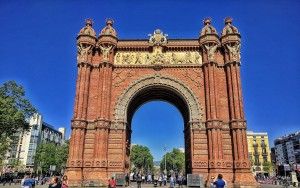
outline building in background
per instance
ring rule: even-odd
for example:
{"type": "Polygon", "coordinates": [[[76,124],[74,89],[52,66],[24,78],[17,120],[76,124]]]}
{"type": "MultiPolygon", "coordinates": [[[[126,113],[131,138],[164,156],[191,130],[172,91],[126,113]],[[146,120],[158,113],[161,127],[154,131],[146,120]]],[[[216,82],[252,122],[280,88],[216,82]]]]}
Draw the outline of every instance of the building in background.
{"type": "Polygon", "coordinates": [[[294,165],[299,166],[300,162],[300,131],[298,131],[298,132],[277,138],[274,142],[275,154],[276,161],[276,165],[280,166],[285,165],[294,165]]]}
{"type": "Polygon", "coordinates": [[[28,170],[33,170],[34,164],[34,158],[38,145],[42,143],[54,143],[60,146],[64,141],[65,128],[60,128],[61,132],[57,130],[51,125],[44,122],[40,114],[36,114],[31,117],[29,121],[30,129],[27,131],[22,130],[17,133],[15,133],[14,138],[10,146],[11,146],[6,156],[5,164],[9,167],[13,163],[17,162],[28,170]]]}
{"type": "Polygon", "coordinates": [[[66,140],[65,135],[66,137],[66,128],[65,127],[62,127],[58,128],[58,130],[61,134],[62,132],[62,140],[65,141],[66,140]]]}
{"type": "Polygon", "coordinates": [[[271,164],[270,151],[269,145],[268,134],[265,132],[259,132],[247,131],[247,140],[248,144],[249,158],[252,163],[252,170],[256,173],[265,173],[264,166],[265,165],[269,163],[270,164],[271,164]]]}

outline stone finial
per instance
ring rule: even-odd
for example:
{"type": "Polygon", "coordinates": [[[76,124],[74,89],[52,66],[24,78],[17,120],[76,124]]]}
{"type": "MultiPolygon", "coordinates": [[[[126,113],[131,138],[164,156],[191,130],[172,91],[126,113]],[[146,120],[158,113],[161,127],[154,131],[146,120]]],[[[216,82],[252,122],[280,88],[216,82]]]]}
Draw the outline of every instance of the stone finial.
{"type": "Polygon", "coordinates": [[[213,34],[217,35],[217,31],[216,30],[211,24],[211,18],[205,18],[203,21],[204,26],[201,31],[200,33],[200,37],[204,36],[205,35],[209,35],[213,34]]]}
{"type": "Polygon", "coordinates": [[[225,25],[232,24],[233,19],[230,17],[226,17],[224,21],[225,23],[225,25]]]}
{"type": "Polygon", "coordinates": [[[80,31],[78,34],[78,36],[82,36],[83,35],[87,36],[96,37],[96,33],[94,29],[92,27],[93,23],[92,19],[86,19],[85,21],[85,25],[80,31]]]}
{"type": "Polygon", "coordinates": [[[225,25],[222,31],[222,36],[224,36],[230,34],[237,34],[239,35],[238,29],[234,26],[232,24],[232,20],[234,20],[230,17],[226,17],[224,21],[225,23],[225,25]]]}
{"type": "Polygon", "coordinates": [[[116,38],[117,37],[117,33],[113,27],[114,20],[113,22],[113,20],[109,18],[110,19],[106,19],[106,26],[101,30],[100,35],[101,36],[112,36],[116,38]]]}
{"type": "Polygon", "coordinates": [[[89,18],[85,20],[86,26],[91,26],[92,28],[93,24],[93,20],[89,18]]]}
{"type": "Polygon", "coordinates": [[[106,22],[107,27],[108,25],[112,26],[114,22],[113,19],[109,18],[108,19],[107,17],[106,22]]]}
{"type": "Polygon", "coordinates": [[[205,26],[206,25],[211,25],[211,18],[205,18],[203,22],[205,26]]]}

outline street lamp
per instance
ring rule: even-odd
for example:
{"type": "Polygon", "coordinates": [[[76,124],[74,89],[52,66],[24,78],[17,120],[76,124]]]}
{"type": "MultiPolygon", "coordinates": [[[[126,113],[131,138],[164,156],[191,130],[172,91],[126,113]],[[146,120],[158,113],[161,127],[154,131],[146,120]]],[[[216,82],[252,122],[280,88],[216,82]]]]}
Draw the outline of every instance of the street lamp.
{"type": "Polygon", "coordinates": [[[167,172],[166,167],[166,159],[167,155],[166,157],[167,151],[166,153],[167,149],[165,145],[164,149],[165,153],[165,171],[164,169],[165,173],[165,176],[167,172]]]}

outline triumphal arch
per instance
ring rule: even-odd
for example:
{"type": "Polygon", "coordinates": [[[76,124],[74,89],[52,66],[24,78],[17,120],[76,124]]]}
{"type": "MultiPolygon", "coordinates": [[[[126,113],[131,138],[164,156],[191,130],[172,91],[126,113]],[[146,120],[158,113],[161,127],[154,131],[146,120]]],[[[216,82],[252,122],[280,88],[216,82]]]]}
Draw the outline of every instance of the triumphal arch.
{"type": "Polygon", "coordinates": [[[220,35],[212,25],[210,19],[205,19],[203,28],[195,39],[171,39],[158,28],[146,39],[127,40],[118,38],[117,33],[113,26],[113,21],[109,18],[98,36],[92,26],[92,21],[88,19],[85,26],[81,29],[77,37],[77,45],[78,49],[77,60],[78,73],[77,77],[74,113],[71,125],[72,129],[68,162],[66,172],[71,182],[91,180],[100,180],[106,183],[109,177],[114,174],[127,172],[130,164],[131,122],[134,113],[140,105],[150,100],[165,100],[175,105],[181,111],[184,121],[186,168],[187,173],[201,174],[205,180],[222,172],[227,181],[236,185],[254,185],[254,179],[250,171],[246,135],[246,124],[243,106],[240,73],[240,54],[241,38],[238,29],[232,25],[232,18],[226,18],[224,27],[220,35]]]}

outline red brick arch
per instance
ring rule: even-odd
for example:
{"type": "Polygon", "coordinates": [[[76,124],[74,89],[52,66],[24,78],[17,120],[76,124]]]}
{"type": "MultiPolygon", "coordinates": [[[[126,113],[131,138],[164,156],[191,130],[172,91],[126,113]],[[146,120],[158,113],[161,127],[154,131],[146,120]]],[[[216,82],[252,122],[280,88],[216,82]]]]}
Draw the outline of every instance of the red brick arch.
{"type": "Polygon", "coordinates": [[[124,173],[128,171],[129,163],[131,128],[131,118],[136,109],[146,101],[158,99],[167,101],[175,105],[181,112],[184,118],[185,124],[184,132],[185,136],[186,162],[187,172],[202,175],[205,181],[221,172],[229,184],[242,185],[255,185],[255,181],[250,171],[246,134],[246,121],[244,115],[240,74],[240,35],[230,19],[226,19],[226,24],[220,37],[211,25],[210,20],[207,19],[198,39],[168,39],[160,30],[156,30],[149,40],[124,40],[118,39],[112,21],[108,19],[107,24],[98,37],[92,27],[92,23],[89,19],[84,28],[80,32],[77,38],[78,54],[77,63],[78,71],[70,147],[67,168],[67,174],[71,183],[94,180],[106,183],[110,176],[117,173],[124,173]]]}

